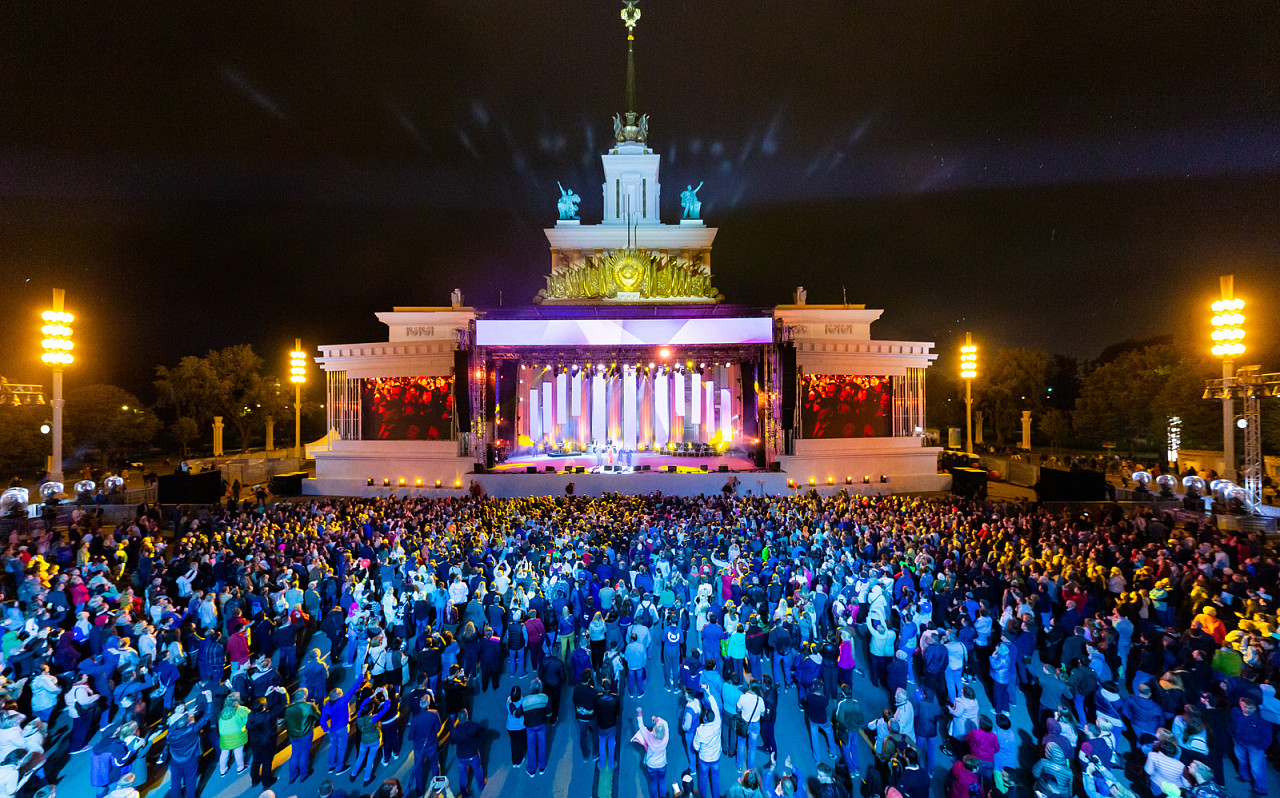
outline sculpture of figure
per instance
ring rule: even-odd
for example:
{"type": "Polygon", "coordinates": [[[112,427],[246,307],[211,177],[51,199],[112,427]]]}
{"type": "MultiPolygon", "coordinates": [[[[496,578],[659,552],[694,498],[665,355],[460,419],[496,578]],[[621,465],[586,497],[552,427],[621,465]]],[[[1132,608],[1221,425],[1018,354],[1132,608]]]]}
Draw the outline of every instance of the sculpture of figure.
{"type": "Polygon", "coordinates": [[[638,122],[638,133],[637,138],[639,142],[647,142],[648,126],[648,115],[646,114],[641,116],[638,122]]]}
{"type": "Polygon", "coordinates": [[[578,212],[578,205],[582,198],[572,190],[566,190],[558,181],[557,185],[560,187],[561,195],[557,203],[559,218],[563,220],[576,219],[578,212]]]}
{"type": "Polygon", "coordinates": [[[615,137],[615,141],[620,143],[624,141],[624,125],[620,114],[614,114],[613,119],[615,137]]]}
{"type": "Polygon", "coordinates": [[[460,289],[455,288],[451,293],[451,304],[453,308],[460,308],[463,304],[463,295],[460,289]]]}
{"type": "Polygon", "coordinates": [[[690,185],[680,194],[683,211],[682,219],[700,219],[701,202],[697,198],[697,193],[705,183],[701,182],[696,189],[690,185]]]}
{"type": "Polygon", "coordinates": [[[795,305],[805,305],[807,298],[807,291],[802,286],[796,288],[795,295],[795,305]]]}

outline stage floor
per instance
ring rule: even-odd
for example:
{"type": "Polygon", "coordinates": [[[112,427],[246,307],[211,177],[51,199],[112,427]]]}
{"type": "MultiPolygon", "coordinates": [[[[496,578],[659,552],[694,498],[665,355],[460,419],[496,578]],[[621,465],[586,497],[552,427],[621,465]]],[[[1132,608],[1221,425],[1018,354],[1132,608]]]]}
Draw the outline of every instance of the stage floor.
{"type": "Polygon", "coordinates": [[[719,472],[721,464],[727,466],[730,472],[740,472],[756,470],[753,462],[747,457],[730,454],[703,456],[679,456],[646,452],[636,452],[631,455],[629,466],[627,457],[616,457],[613,464],[619,466],[619,470],[605,469],[609,462],[607,456],[598,458],[595,454],[586,453],[567,456],[551,456],[543,454],[515,456],[489,470],[493,473],[527,473],[529,467],[533,467],[540,473],[550,473],[545,470],[551,466],[555,472],[563,472],[569,469],[583,468],[585,473],[632,473],[643,470],[646,465],[653,472],[666,472],[669,466],[676,466],[676,473],[692,473],[719,472]]]}

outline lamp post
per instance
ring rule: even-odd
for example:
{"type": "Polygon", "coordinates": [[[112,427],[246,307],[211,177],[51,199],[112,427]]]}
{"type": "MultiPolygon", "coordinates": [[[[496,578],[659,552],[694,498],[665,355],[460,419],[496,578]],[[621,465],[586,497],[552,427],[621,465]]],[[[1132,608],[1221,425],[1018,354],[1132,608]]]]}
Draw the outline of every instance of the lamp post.
{"type": "Polygon", "coordinates": [[[75,318],[64,310],[64,289],[54,289],[52,295],[52,309],[42,313],[43,322],[42,361],[51,366],[53,382],[53,422],[52,461],[48,482],[64,482],[62,466],[62,419],[64,404],[62,393],[62,372],[64,367],[71,364],[74,359],[71,353],[74,345],[71,339],[72,329],[69,325],[75,318]]]}
{"type": "Polygon", "coordinates": [[[294,350],[290,354],[291,359],[290,380],[294,385],[295,391],[295,442],[296,456],[302,458],[302,449],[300,427],[300,398],[301,386],[306,380],[306,355],[302,350],[300,339],[296,338],[294,350]]]}
{"type": "Polygon", "coordinates": [[[1212,303],[1211,307],[1215,314],[1211,320],[1213,328],[1211,336],[1214,342],[1211,352],[1222,359],[1223,387],[1222,395],[1223,409],[1223,478],[1234,480],[1235,464],[1234,441],[1234,402],[1233,395],[1234,359],[1245,352],[1243,323],[1245,319],[1242,313],[1244,300],[1234,297],[1233,284],[1233,275],[1222,275],[1220,279],[1221,298],[1212,303]]]}
{"type": "Polygon", "coordinates": [[[960,376],[964,379],[966,388],[965,398],[966,410],[966,454],[973,455],[973,431],[972,422],[973,418],[971,389],[972,381],[977,375],[977,347],[972,342],[971,333],[967,332],[965,344],[961,349],[960,366],[960,376]]]}

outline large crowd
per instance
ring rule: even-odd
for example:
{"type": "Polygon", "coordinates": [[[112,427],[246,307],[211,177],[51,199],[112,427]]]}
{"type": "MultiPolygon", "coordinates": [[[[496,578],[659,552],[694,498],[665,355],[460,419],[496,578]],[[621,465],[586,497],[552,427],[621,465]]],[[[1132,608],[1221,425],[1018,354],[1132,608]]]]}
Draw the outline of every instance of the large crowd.
{"type": "Polygon", "coordinates": [[[548,729],[567,728],[576,754],[603,773],[636,762],[649,796],[921,797],[1224,796],[1229,779],[1262,796],[1277,749],[1277,562],[1265,538],[1138,511],[1053,512],[1019,502],[977,502],[956,498],[726,495],[713,497],[397,498],[233,503],[204,508],[140,508],[135,520],[107,529],[94,509],[76,514],[70,524],[11,541],[4,554],[0,796],[45,795],[72,769],[86,770],[96,797],[131,798],[167,773],[174,798],[191,798],[248,769],[254,788],[283,790],[325,767],[322,796],[480,794],[495,768],[537,780],[548,769],[548,729]],[[505,692],[505,718],[474,717],[476,697],[491,689],[505,692]],[[673,697],[676,715],[644,714],[636,698],[663,690],[673,697]],[[407,783],[380,776],[411,750],[413,766],[407,783]],[[491,730],[509,737],[510,762],[485,743],[491,730]],[[778,739],[779,721],[809,732],[778,739]]]}

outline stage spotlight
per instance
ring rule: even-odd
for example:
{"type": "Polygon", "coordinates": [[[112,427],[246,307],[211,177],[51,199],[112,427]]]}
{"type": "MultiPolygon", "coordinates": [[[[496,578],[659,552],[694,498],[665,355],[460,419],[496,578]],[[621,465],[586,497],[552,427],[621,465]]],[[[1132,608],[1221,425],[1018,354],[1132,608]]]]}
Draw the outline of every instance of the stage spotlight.
{"type": "Polygon", "coordinates": [[[383,481],[383,486],[386,487],[390,487],[391,483],[391,482],[390,478],[384,478],[383,481]]]}
{"type": "Polygon", "coordinates": [[[870,476],[868,475],[864,475],[863,480],[863,484],[870,484],[871,480],[870,476]]]}
{"type": "Polygon", "coordinates": [[[404,478],[402,477],[398,479],[398,487],[402,487],[406,486],[407,482],[408,481],[404,478]]]}
{"type": "Polygon", "coordinates": [[[808,479],[808,483],[811,487],[816,485],[816,480],[813,476],[808,479]]]}
{"type": "Polygon", "coordinates": [[[415,481],[415,486],[420,488],[423,484],[423,480],[420,478],[416,478],[415,481]]]}
{"type": "Polygon", "coordinates": [[[883,475],[883,473],[880,477],[880,482],[881,484],[885,484],[889,482],[889,478],[888,475],[883,475]]]}
{"type": "Polygon", "coordinates": [[[367,485],[370,486],[374,486],[375,482],[374,478],[367,478],[367,485]]]}
{"type": "Polygon", "coordinates": [[[835,481],[833,476],[828,476],[827,480],[827,484],[832,486],[835,482],[835,481]]]}
{"type": "Polygon", "coordinates": [[[666,359],[670,357],[671,353],[669,348],[664,347],[659,350],[659,355],[662,359],[666,359]]]}
{"type": "Polygon", "coordinates": [[[459,479],[455,479],[454,486],[456,488],[461,488],[462,483],[460,477],[459,479]]]}
{"type": "Polygon", "coordinates": [[[436,479],[438,480],[435,480],[435,486],[437,489],[442,487],[442,482],[440,479],[436,479]]]}
{"type": "Polygon", "coordinates": [[[845,480],[845,484],[850,485],[848,484],[853,484],[853,477],[851,476],[846,476],[845,480]]]}

